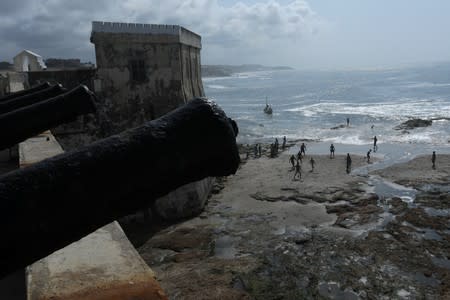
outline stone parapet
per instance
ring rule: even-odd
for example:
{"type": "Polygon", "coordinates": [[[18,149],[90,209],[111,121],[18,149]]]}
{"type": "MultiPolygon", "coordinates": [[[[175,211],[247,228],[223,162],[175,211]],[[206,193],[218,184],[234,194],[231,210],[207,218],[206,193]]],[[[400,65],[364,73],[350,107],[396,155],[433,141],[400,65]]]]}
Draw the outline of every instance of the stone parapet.
{"type": "Polygon", "coordinates": [[[96,43],[96,38],[105,34],[119,34],[144,35],[151,39],[152,42],[169,43],[177,42],[201,49],[201,36],[178,25],[145,24],[133,23],[103,22],[93,20],[92,25],[91,42],[96,43]],[[175,39],[168,38],[163,36],[167,36],[167,35],[175,37],[175,39]],[[156,36],[161,36],[158,40],[156,36]]]}

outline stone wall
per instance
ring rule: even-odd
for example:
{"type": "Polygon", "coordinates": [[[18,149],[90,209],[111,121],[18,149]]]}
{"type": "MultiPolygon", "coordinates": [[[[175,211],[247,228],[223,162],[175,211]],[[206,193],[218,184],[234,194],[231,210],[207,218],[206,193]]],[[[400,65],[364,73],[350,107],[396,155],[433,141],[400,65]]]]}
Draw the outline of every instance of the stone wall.
{"type": "Polygon", "coordinates": [[[96,69],[75,69],[73,70],[66,70],[44,71],[40,71],[28,72],[28,81],[31,86],[43,82],[47,81],[53,84],[57,83],[61,84],[68,89],[74,88],[80,84],[86,85],[89,89],[94,90],[94,78],[96,73],[96,69]]]}
{"type": "Polygon", "coordinates": [[[0,97],[6,95],[7,92],[8,94],[9,86],[9,82],[7,77],[1,74],[0,75],[0,97]]]}
{"type": "Polygon", "coordinates": [[[171,25],[133,24],[123,23],[93,22],[93,29],[90,41],[95,44],[96,58],[98,70],[98,84],[96,92],[102,100],[105,113],[109,116],[112,134],[128,128],[137,126],[149,120],[154,119],[174,109],[195,97],[204,97],[200,71],[200,54],[201,40],[199,36],[179,26],[171,25]]]}

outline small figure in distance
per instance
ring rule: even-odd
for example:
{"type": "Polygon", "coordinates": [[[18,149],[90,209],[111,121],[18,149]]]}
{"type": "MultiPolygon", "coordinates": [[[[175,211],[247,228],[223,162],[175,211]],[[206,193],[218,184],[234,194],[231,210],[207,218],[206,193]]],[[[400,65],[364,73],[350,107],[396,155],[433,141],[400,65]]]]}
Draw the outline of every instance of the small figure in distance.
{"type": "Polygon", "coordinates": [[[261,152],[262,154],[261,148],[261,144],[258,144],[258,147],[259,157],[261,157],[261,152]]]}
{"type": "Polygon", "coordinates": [[[256,158],[258,155],[258,144],[255,144],[254,149],[254,157],[256,158]]]}
{"type": "Polygon", "coordinates": [[[296,160],[294,155],[291,155],[290,159],[289,160],[292,166],[292,171],[295,167],[295,162],[296,160]]]}
{"type": "Polygon", "coordinates": [[[294,180],[295,180],[297,173],[299,176],[299,180],[301,180],[301,167],[298,160],[297,161],[297,162],[295,166],[295,173],[293,179],[294,180]]]}
{"type": "Polygon", "coordinates": [[[373,147],[374,152],[378,151],[377,150],[377,137],[375,136],[374,135],[373,142],[374,140],[373,147]]]}
{"type": "Polygon", "coordinates": [[[367,163],[370,163],[370,154],[372,150],[373,149],[369,149],[369,151],[368,151],[366,156],[367,158],[367,163]]]}
{"type": "Polygon", "coordinates": [[[331,143],[330,150],[330,159],[333,158],[334,158],[335,154],[335,146],[332,144],[331,143]]]}
{"type": "Polygon", "coordinates": [[[300,149],[300,153],[303,154],[304,157],[306,154],[306,145],[303,143],[302,142],[300,149]]]}
{"type": "Polygon", "coordinates": [[[301,149],[297,154],[297,160],[301,162],[299,163],[302,163],[302,158],[301,149]]]}
{"type": "Polygon", "coordinates": [[[285,150],[286,144],[286,136],[283,137],[282,149],[285,150]]]}
{"type": "Polygon", "coordinates": [[[436,161],[436,154],[434,150],[432,154],[432,160],[431,158],[432,164],[432,168],[435,169],[436,169],[435,163],[436,161]]]}
{"type": "Polygon", "coordinates": [[[349,174],[351,170],[352,159],[351,158],[349,154],[350,153],[347,153],[346,164],[346,170],[347,174],[349,174]]]}
{"type": "Polygon", "coordinates": [[[371,125],[371,129],[373,130],[374,129],[374,125],[371,125]]]}
{"type": "Polygon", "coordinates": [[[349,127],[350,121],[351,120],[347,117],[346,121],[347,123],[347,127],[349,127]]]}
{"type": "Polygon", "coordinates": [[[314,171],[315,161],[312,156],[310,160],[311,168],[311,172],[313,172],[314,171]]]}
{"type": "Polygon", "coordinates": [[[279,154],[278,153],[279,147],[279,142],[277,138],[275,138],[275,144],[274,142],[275,151],[275,155],[279,154]]]}

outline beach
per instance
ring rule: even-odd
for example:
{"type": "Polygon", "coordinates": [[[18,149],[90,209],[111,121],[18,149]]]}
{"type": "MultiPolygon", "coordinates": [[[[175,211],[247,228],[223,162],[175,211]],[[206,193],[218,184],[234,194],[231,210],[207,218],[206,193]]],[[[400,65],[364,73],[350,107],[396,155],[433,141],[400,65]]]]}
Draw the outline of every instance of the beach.
{"type": "MultiPolygon", "coordinates": [[[[301,180],[293,180],[294,172],[289,161],[290,153],[288,149],[274,158],[268,158],[266,144],[261,157],[247,156],[245,147],[241,148],[242,164],[235,175],[218,179],[205,209],[199,216],[170,226],[156,233],[138,248],[139,253],[155,272],[160,283],[171,299],[300,299],[305,298],[342,299],[443,298],[450,297],[450,209],[449,181],[450,155],[438,155],[436,169],[431,168],[431,156],[420,156],[407,161],[365,173],[360,171],[368,166],[365,156],[352,155],[352,172],[347,175],[345,154],[337,154],[333,160],[327,155],[316,155],[307,151],[303,160],[301,180]],[[309,161],[312,156],[316,163],[313,172],[309,161]]],[[[374,158],[370,165],[376,166],[382,159],[374,158]]]]}

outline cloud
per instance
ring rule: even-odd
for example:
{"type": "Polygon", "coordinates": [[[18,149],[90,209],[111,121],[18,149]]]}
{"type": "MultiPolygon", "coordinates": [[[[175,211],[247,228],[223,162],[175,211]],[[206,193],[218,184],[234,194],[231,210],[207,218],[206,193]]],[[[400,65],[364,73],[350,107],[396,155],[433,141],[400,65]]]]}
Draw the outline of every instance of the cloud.
{"type": "Polygon", "coordinates": [[[0,54],[0,60],[11,60],[14,55],[24,49],[36,51],[45,57],[78,57],[84,60],[94,60],[94,50],[89,41],[92,20],[104,21],[173,24],[179,24],[201,35],[203,40],[203,55],[209,63],[256,62],[250,60],[260,57],[266,57],[281,44],[293,45],[310,37],[319,32],[323,22],[304,0],[295,0],[287,4],[272,0],[252,4],[236,3],[230,6],[224,6],[216,0],[130,0],[126,1],[112,0],[42,0],[38,1],[24,0],[2,0],[0,12],[0,44],[8,46],[0,54]],[[225,53],[233,53],[235,57],[227,57],[225,53]]]}

